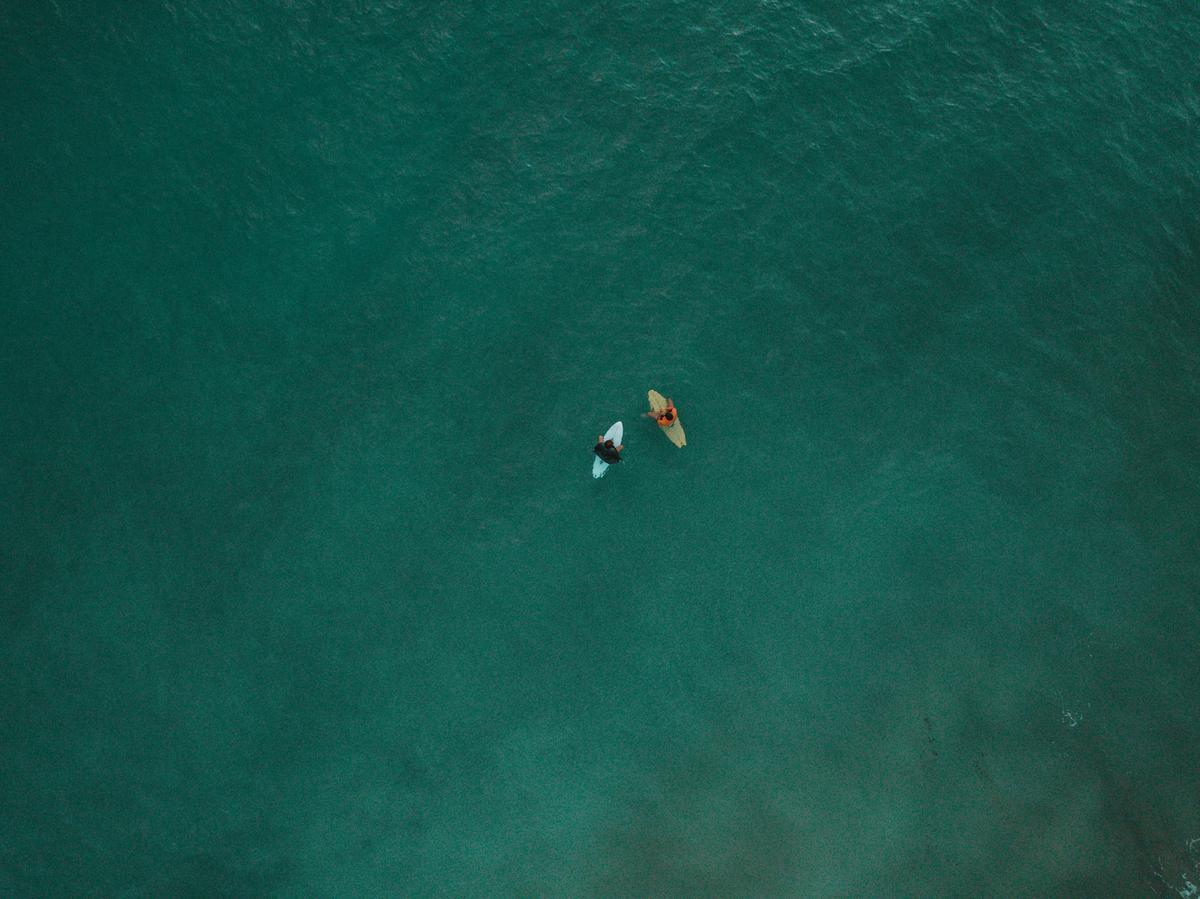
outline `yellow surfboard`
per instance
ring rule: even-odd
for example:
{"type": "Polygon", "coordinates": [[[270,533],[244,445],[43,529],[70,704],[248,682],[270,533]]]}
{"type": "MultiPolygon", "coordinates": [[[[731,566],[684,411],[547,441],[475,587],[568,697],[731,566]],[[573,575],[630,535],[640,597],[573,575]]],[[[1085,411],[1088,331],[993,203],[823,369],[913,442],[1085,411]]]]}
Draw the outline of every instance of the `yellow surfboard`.
{"type": "MultiPolygon", "coordinates": [[[[686,436],[678,414],[674,422],[667,428],[659,427],[674,445],[681,448],[686,445],[686,436]]],[[[664,396],[654,390],[648,390],[648,399],[652,411],[657,412],[667,408],[669,404],[664,396]]]]}

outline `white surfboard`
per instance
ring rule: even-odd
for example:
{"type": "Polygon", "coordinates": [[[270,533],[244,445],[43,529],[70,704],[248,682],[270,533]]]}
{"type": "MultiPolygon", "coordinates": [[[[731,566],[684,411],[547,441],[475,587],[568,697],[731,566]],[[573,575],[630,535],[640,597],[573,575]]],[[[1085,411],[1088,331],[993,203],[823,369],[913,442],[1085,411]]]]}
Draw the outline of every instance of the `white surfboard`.
{"type": "MultiPolygon", "coordinates": [[[[623,438],[623,422],[617,421],[608,430],[604,435],[604,440],[612,440],[615,446],[621,446],[623,438]]],[[[610,465],[602,460],[599,456],[594,456],[592,473],[593,477],[597,479],[603,477],[610,465]]]]}

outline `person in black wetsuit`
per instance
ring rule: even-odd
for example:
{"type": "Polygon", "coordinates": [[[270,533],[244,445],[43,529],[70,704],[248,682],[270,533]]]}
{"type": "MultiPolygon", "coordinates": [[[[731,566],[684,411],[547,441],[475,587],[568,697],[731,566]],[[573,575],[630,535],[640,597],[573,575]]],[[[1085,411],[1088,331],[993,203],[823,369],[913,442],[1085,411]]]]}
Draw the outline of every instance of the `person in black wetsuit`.
{"type": "Polygon", "coordinates": [[[621,461],[619,453],[624,448],[623,444],[616,447],[611,439],[607,440],[601,434],[597,438],[597,442],[593,450],[594,454],[606,463],[613,464],[617,463],[621,461]]]}

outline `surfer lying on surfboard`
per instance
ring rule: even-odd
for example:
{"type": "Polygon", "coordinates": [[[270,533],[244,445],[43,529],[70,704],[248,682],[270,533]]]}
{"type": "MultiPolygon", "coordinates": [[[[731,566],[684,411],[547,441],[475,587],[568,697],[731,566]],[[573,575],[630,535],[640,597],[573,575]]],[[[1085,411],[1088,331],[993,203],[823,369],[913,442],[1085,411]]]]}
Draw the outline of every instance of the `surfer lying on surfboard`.
{"type": "Polygon", "coordinates": [[[610,439],[606,440],[603,435],[598,435],[596,444],[593,450],[594,454],[606,463],[613,464],[617,463],[621,461],[619,454],[624,447],[623,444],[614,446],[614,442],[610,439]]]}
{"type": "Polygon", "coordinates": [[[655,411],[654,410],[644,413],[645,417],[654,418],[661,427],[668,428],[677,421],[677,412],[672,399],[668,399],[666,407],[662,409],[655,411]]]}

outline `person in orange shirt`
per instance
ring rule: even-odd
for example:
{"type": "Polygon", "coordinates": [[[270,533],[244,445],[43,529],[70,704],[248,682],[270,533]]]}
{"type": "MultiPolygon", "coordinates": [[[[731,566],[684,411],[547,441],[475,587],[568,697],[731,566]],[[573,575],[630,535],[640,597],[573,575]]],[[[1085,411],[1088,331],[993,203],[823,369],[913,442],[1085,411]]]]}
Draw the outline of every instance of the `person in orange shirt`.
{"type": "Polygon", "coordinates": [[[643,413],[647,417],[654,418],[662,429],[669,428],[677,419],[677,411],[672,399],[668,398],[667,406],[661,410],[643,413]]]}

